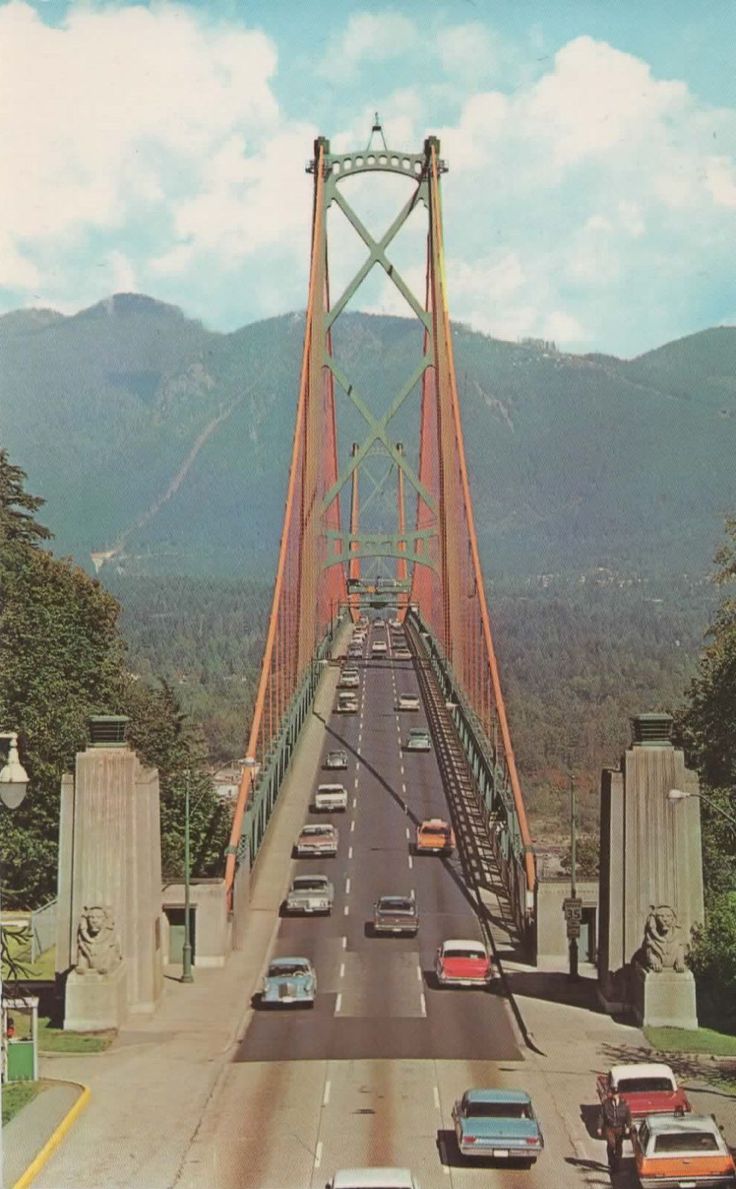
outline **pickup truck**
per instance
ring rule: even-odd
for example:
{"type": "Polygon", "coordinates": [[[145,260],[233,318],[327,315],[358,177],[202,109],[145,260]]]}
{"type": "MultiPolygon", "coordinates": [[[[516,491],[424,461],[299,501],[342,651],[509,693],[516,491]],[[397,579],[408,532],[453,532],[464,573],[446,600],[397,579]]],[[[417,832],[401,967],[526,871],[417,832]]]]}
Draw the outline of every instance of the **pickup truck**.
{"type": "Polygon", "coordinates": [[[334,899],[334,887],[325,874],[320,874],[295,875],[288,891],[285,903],[285,908],[288,913],[310,914],[319,913],[329,914],[332,908],[334,899]]]}
{"type": "Polygon", "coordinates": [[[324,783],[319,785],[314,795],[313,804],[314,810],[330,812],[347,810],[348,794],[344,785],[336,783],[324,783]]]}
{"type": "Polygon", "coordinates": [[[628,1105],[634,1121],[648,1115],[671,1114],[691,1111],[692,1107],[685,1092],[680,1088],[670,1067],[660,1063],[633,1063],[612,1066],[607,1073],[598,1075],[596,1088],[599,1099],[602,1104],[612,1088],[616,1088],[622,1098],[628,1105]]]}

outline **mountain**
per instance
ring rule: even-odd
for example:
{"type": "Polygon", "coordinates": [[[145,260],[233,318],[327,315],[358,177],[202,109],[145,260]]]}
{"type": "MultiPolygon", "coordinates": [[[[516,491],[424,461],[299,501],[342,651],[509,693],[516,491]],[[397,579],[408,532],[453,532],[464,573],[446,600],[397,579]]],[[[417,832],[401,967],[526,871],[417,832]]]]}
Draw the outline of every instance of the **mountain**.
{"type": "MultiPolygon", "coordinates": [[[[44,310],[16,311],[0,319],[0,436],[12,460],[28,472],[28,489],[47,498],[43,519],[56,534],[55,548],[89,566],[90,553],[137,573],[263,574],[272,572],[280,531],[299,376],[304,320],[300,313],[273,318],[227,334],[213,333],[175,308],[136,294],[119,294],[71,317],[44,310]]],[[[481,554],[491,572],[541,573],[551,571],[633,567],[673,572],[707,568],[722,534],[723,520],[736,507],[736,328],[719,328],[689,336],[632,360],[563,354],[543,342],[503,343],[456,324],[452,333],[481,554]]],[[[357,388],[381,412],[421,355],[416,321],[345,312],[335,326],[335,353],[357,388]]],[[[393,424],[394,438],[405,441],[409,458],[416,455],[418,396],[414,392],[393,424]]],[[[349,443],[362,423],[343,396],[339,413],[340,442],[349,443]]]]}

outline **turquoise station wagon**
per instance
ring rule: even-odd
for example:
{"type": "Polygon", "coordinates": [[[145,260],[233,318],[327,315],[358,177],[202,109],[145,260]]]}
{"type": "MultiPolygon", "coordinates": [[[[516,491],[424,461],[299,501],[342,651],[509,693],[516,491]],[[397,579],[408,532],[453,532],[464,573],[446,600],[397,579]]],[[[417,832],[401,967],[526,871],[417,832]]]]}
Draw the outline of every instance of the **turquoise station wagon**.
{"type": "Polygon", "coordinates": [[[530,1096],[525,1091],[500,1089],[468,1089],[454,1106],[452,1112],[458,1148],[463,1156],[475,1158],[489,1158],[518,1161],[530,1168],[544,1147],[541,1130],[533,1109],[530,1096]]]}

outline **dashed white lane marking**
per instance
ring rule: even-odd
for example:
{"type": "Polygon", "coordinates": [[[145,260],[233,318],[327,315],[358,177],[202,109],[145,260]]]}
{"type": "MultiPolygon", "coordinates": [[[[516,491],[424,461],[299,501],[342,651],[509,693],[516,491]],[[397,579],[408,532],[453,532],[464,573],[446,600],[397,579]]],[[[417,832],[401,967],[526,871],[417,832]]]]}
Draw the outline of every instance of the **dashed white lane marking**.
{"type": "Polygon", "coordinates": [[[358,788],[359,780],[357,775],[356,774],[354,781],[354,788],[356,789],[358,788]]]}
{"type": "Polygon", "coordinates": [[[423,991],[420,995],[420,1008],[422,1016],[426,1016],[426,1000],[423,991]]]}
{"type": "Polygon", "coordinates": [[[345,972],[345,963],[341,963],[340,965],[339,972],[339,977],[343,979],[345,972]]]}
{"type": "Polygon", "coordinates": [[[403,763],[401,763],[400,768],[401,776],[404,777],[405,775],[405,769],[403,763]]]}
{"type": "Polygon", "coordinates": [[[408,863],[409,869],[413,869],[413,860],[411,855],[409,855],[408,858],[408,863]]]}
{"type": "Polygon", "coordinates": [[[440,1111],[440,1103],[439,1090],[437,1085],[433,1085],[433,1095],[435,1108],[440,1111]]]}
{"type": "Polygon", "coordinates": [[[405,832],[407,840],[410,840],[411,835],[410,830],[407,826],[405,832]]]}
{"type": "Polygon", "coordinates": [[[355,810],[357,806],[357,798],[355,797],[354,796],[352,806],[353,810],[355,810]]]}
{"type": "Polygon", "coordinates": [[[416,969],[417,977],[417,981],[422,982],[423,978],[422,970],[420,966],[418,965],[416,969]]]}
{"type": "Polygon", "coordinates": [[[410,892],[410,896],[413,900],[414,899],[416,898],[415,889],[411,887],[410,892]]]}
{"type": "Polygon", "coordinates": [[[330,1099],[331,1083],[328,1079],[325,1084],[322,1103],[323,1106],[327,1106],[330,1099]]]}
{"type": "Polygon", "coordinates": [[[316,1146],[314,1164],[314,1168],[317,1169],[321,1166],[322,1155],[323,1149],[323,1145],[322,1141],[318,1141],[316,1146]]]}
{"type": "Polygon", "coordinates": [[[351,882],[350,877],[347,877],[346,879],[345,888],[345,892],[347,896],[350,892],[351,882]]]}
{"type": "Polygon", "coordinates": [[[342,999],[342,993],[338,993],[336,997],[335,1008],[335,1014],[339,1014],[341,1009],[342,999]]]}
{"type": "Polygon", "coordinates": [[[347,947],[347,940],[348,942],[347,936],[343,936],[342,939],[342,948],[344,951],[347,947]]]}
{"type": "Polygon", "coordinates": [[[352,846],[350,846],[348,852],[348,860],[352,859],[353,855],[353,850],[352,846]]]}
{"type": "Polygon", "coordinates": [[[347,916],[349,915],[349,906],[345,904],[344,909],[344,915],[347,916]]]}
{"type": "Polygon", "coordinates": [[[407,787],[405,782],[402,782],[402,793],[405,795],[407,792],[407,787]]]}
{"type": "Polygon", "coordinates": [[[351,833],[354,832],[355,826],[355,820],[351,821],[350,831],[351,833]]]}
{"type": "Polygon", "coordinates": [[[356,774],[357,774],[360,767],[360,759],[356,760],[356,774]]]}
{"type": "Polygon", "coordinates": [[[359,733],[358,740],[358,741],[359,746],[362,742],[362,728],[359,733]]]}

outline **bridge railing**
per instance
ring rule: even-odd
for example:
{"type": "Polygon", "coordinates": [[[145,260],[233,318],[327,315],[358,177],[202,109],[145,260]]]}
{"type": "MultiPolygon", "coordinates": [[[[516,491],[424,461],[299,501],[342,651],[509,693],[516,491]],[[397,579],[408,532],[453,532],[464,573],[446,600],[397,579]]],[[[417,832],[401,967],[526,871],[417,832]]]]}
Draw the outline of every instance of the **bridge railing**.
{"type": "Polygon", "coordinates": [[[489,817],[491,841],[508,895],[522,932],[529,926],[534,910],[534,886],[530,886],[528,856],[534,849],[524,843],[512,789],[510,775],[503,751],[496,739],[489,738],[465,691],[459,682],[441,646],[413,606],[407,616],[408,622],[419,634],[455,725],[461,743],[489,817]]]}

